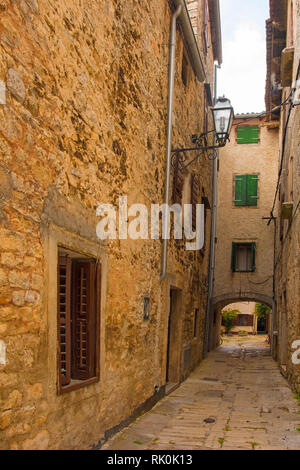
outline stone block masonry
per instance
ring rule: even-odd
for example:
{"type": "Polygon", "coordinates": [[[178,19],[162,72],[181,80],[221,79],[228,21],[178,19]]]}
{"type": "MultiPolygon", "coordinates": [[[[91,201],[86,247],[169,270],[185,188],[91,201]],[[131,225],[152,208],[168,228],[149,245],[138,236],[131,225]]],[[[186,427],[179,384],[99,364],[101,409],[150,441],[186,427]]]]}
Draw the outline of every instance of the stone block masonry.
{"type": "MultiPolygon", "coordinates": [[[[150,2],[143,0],[87,2],[66,0],[58,2],[30,0],[15,1],[1,0],[0,5],[0,386],[0,449],[88,449],[101,440],[107,430],[116,427],[166,384],[166,373],[170,287],[180,293],[179,320],[176,341],[178,350],[175,367],[178,381],[187,375],[201,358],[207,283],[208,247],[204,253],[186,253],[179,243],[170,243],[168,276],[164,284],[159,281],[161,249],[160,240],[124,240],[101,243],[96,239],[96,208],[100,202],[116,204],[120,195],[128,195],[128,203],[162,203],[165,171],[167,89],[171,10],[168,2],[161,0],[150,2]],[[59,246],[81,257],[98,259],[102,264],[99,336],[99,380],[86,386],[59,394],[57,355],[57,263],[59,246]],[[150,298],[150,318],[143,321],[144,297],[150,298]],[[194,320],[198,308],[197,338],[194,338],[194,320]],[[184,352],[190,348],[190,361],[184,366],[184,352]]],[[[192,67],[188,63],[187,84],[182,82],[181,65],[184,46],[182,34],[177,30],[174,123],[174,144],[181,145],[190,144],[190,134],[203,131],[204,87],[195,77],[192,67]]],[[[202,194],[210,198],[212,166],[211,161],[203,159],[200,166],[194,166],[202,194]]],[[[212,80],[213,59],[210,49],[205,58],[208,82],[212,80]]],[[[184,202],[190,203],[189,182],[190,174],[185,174],[184,202]]],[[[209,240],[210,214],[207,213],[206,239],[209,240]]],[[[199,49],[203,46],[199,35],[199,49]]]]}

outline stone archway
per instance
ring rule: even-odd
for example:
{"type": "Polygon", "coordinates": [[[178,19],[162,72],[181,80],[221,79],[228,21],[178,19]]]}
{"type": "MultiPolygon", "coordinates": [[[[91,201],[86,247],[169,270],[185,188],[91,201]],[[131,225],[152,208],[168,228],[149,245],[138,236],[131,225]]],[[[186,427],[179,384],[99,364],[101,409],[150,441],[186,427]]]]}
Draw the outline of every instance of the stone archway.
{"type": "Polygon", "coordinates": [[[223,295],[214,297],[212,300],[212,305],[210,322],[209,339],[209,350],[214,350],[217,346],[220,333],[221,324],[220,315],[221,310],[227,305],[234,303],[241,302],[258,302],[268,305],[272,310],[273,304],[273,299],[266,295],[259,293],[247,292],[239,293],[235,293],[231,292],[223,295]]]}
{"type": "Polygon", "coordinates": [[[273,299],[266,295],[260,293],[246,292],[241,293],[232,293],[224,294],[220,296],[217,296],[212,299],[212,305],[214,310],[217,308],[223,308],[227,305],[232,303],[239,302],[247,301],[254,302],[260,302],[265,304],[272,308],[273,303],[273,299]]]}

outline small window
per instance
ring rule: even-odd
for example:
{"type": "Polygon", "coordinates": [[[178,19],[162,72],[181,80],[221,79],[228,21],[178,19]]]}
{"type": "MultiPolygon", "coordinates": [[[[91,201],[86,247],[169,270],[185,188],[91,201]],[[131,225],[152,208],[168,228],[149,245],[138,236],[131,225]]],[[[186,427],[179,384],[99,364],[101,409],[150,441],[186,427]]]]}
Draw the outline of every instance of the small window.
{"type": "Polygon", "coordinates": [[[206,133],[208,132],[208,119],[209,113],[208,102],[206,93],[204,93],[204,119],[203,132],[206,133]]]}
{"type": "Polygon", "coordinates": [[[252,326],[248,324],[251,322],[250,321],[249,317],[250,317],[249,315],[245,314],[239,314],[238,317],[238,323],[237,321],[238,326],[252,326]]]}
{"type": "Polygon", "coordinates": [[[257,243],[232,243],[232,272],[254,272],[255,270],[256,244],[257,243]]]}
{"type": "Polygon", "coordinates": [[[144,321],[149,320],[150,316],[150,298],[148,297],[144,297],[144,301],[143,316],[144,321]]]}
{"type": "Polygon", "coordinates": [[[58,272],[57,285],[58,307],[58,358],[59,380],[59,392],[73,389],[99,379],[97,364],[98,360],[99,327],[100,293],[100,264],[94,259],[85,258],[78,254],[61,249],[58,254],[58,272]]]}
{"type": "Polygon", "coordinates": [[[199,183],[196,177],[193,173],[191,176],[191,202],[190,202],[192,206],[192,230],[195,231],[196,229],[196,209],[199,199],[199,191],[200,193],[199,183]]]}
{"type": "Polygon", "coordinates": [[[184,180],[182,168],[182,162],[181,164],[180,154],[177,154],[173,167],[173,178],[172,199],[172,203],[175,204],[180,204],[182,203],[182,199],[184,180]]]}
{"type": "Polygon", "coordinates": [[[237,143],[239,144],[258,143],[259,141],[259,127],[257,126],[239,126],[237,129],[237,143]]]}
{"type": "Polygon", "coordinates": [[[206,55],[208,53],[209,41],[209,11],[208,0],[204,0],[203,3],[203,35],[204,49],[206,55]]]}
{"type": "MultiPolygon", "coordinates": [[[[281,242],[283,242],[284,236],[285,221],[280,212],[279,234],[279,237],[281,242]]],[[[283,193],[282,196],[281,209],[281,213],[282,211],[283,204],[285,201],[285,193],[283,193]]]]}
{"type": "Polygon", "coordinates": [[[234,199],[235,206],[257,206],[258,198],[258,175],[236,175],[235,178],[235,201],[234,199]]]}
{"type": "Polygon", "coordinates": [[[199,309],[195,309],[194,316],[194,331],[193,335],[195,339],[198,335],[198,329],[199,313],[199,309]]]}
{"type": "Polygon", "coordinates": [[[182,59],[182,71],[181,75],[182,77],[182,81],[185,86],[187,86],[188,82],[188,61],[184,53],[183,52],[182,59]]]}
{"type": "Polygon", "coordinates": [[[288,47],[292,47],[294,44],[294,23],[293,25],[294,19],[294,13],[293,2],[291,2],[290,6],[289,19],[288,38],[287,45],[288,47]]]}
{"type": "Polygon", "coordinates": [[[294,197],[293,184],[293,160],[294,160],[293,156],[290,156],[288,170],[288,185],[289,197],[289,201],[293,201],[294,197]]]}

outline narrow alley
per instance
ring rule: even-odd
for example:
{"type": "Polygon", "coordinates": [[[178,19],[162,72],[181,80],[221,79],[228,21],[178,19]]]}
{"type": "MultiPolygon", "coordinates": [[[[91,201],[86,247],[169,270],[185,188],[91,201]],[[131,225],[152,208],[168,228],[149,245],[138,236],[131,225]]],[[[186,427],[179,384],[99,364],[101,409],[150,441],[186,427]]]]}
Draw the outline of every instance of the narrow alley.
{"type": "Polygon", "coordinates": [[[299,449],[299,433],[296,428],[300,425],[299,406],[286,381],[281,375],[277,365],[271,357],[265,335],[249,338],[225,339],[222,346],[210,354],[181,386],[160,402],[151,410],[140,417],[127,428],[115,436],[103,446],[102,450],[163,450],[181,449],[208,450],[212,449],[235,450],[290,450],[299,449]]]}
{"type": "Polygon", "coordinates": [[[125,454],[130,449],[131,461],[142,462],[141,450],[157,455],[166,451],[300,449],[300,0],[0,0],[0,451],[90,451],[107,466],[114,462],[106,454],[125,454]]]}

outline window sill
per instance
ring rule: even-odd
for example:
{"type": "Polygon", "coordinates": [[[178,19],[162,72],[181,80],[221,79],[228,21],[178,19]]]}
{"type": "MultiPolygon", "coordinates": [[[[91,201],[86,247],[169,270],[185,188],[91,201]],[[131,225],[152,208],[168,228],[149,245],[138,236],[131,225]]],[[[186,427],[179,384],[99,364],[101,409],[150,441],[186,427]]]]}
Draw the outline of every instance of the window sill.
{"type": "Polygon", "coordinates": [[[233,206],[236,208],[258,208],[258,204],[254,205],[255,204],[247,205],[249,204],[245,205],[247,204],[243,205],[238,205],[234,203],[233,206]]]}
{"type": "Polygon", "coordinates": [[[259,141],[255,142],[236,142],[238,146],[239,145],[249,145],[258,144],[261,142],[259,141]]]}
{"type": "Polygon", "coordinates": [[[92,378],[85,380],[71,380],[71,383],[67,385],[59,387],[58,392],[59,395],[76,390],[95,383],[99,381],[99,377],[92,377],[92,378]]]}
{"type": "Polygon", "coordinates": [[[255,273],[255,270],[246,270],[244,271],[232,271],[232,273],[255,273]]]}

